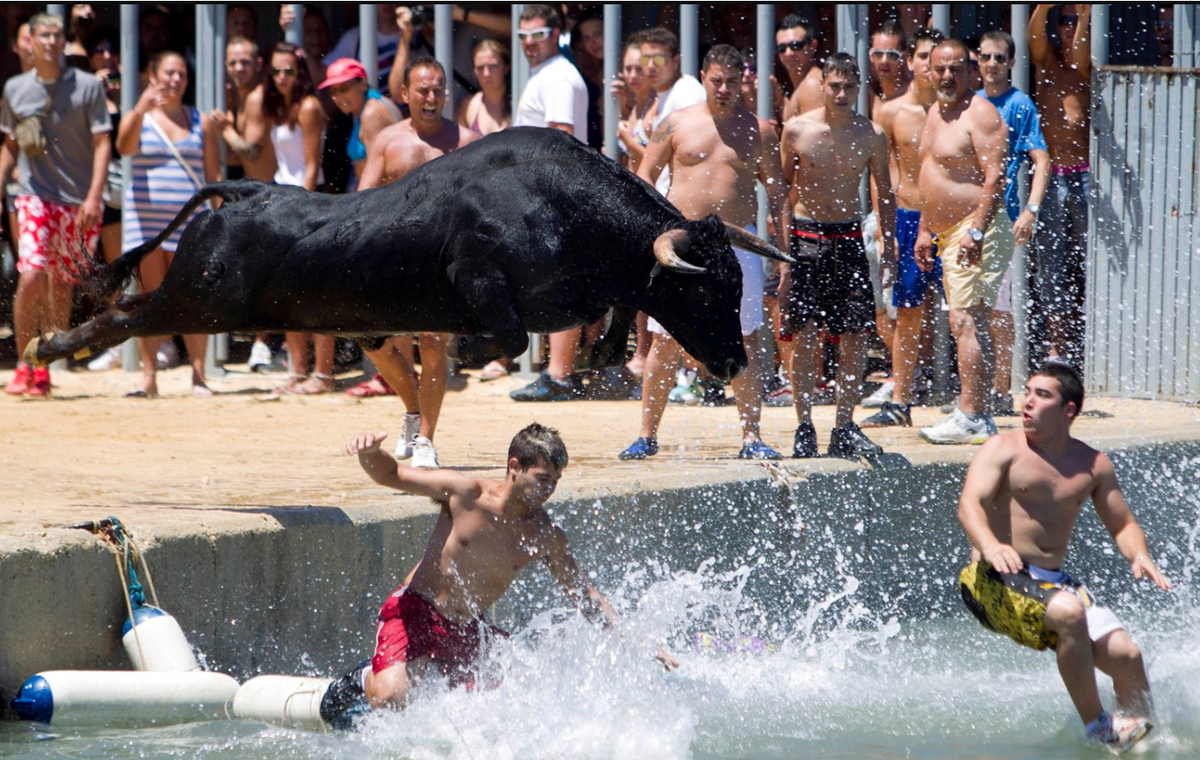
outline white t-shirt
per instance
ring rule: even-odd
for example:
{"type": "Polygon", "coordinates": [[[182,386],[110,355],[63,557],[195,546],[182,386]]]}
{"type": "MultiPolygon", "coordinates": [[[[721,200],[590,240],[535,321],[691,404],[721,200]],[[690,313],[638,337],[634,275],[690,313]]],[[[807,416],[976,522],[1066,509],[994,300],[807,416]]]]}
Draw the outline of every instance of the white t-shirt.
{"type": "Polygon", "coordinates": [[[570,124],[573,128],[575,138],[586,144],[588,139],[587,128],[587,113],[588,103],[587,88],[579,71],[562,55],[558,54],[534,68],[519,101],[514,120],[514,126],[526,126],[547,127],[551,123],[570,124]]]}
{"type": "MultiPolygon", "coordinates": [[[[675,111],[695,105],[705,101],[707,96],[703,84],[697,79],[689,75],[682,75],[664,95],[660,93],[658,110],[652,125],[651,135],[666,116],[675,111]]],[[[665,197],[670,187],[670,167],[665,167],[655,184],[656,189],[665,197]]]]}

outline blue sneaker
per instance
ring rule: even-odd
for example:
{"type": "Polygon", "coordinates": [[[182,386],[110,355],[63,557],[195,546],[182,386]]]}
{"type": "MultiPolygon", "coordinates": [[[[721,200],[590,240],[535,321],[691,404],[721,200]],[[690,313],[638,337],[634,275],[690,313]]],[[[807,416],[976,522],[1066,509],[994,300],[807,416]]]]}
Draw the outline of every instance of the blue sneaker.
{"type": "Polygon", "coordinates": [[[744,445],[738,455],[738,459],[753,460],[781,460],[783,456],[761,440],[755,440],[744,445]]]}
{"type": "Polygon", "coordinates": [[[513,400],[521,402],[549,402],[570,401],[579,397],[582,393],[582,385],[577,376],[571,376],[569,382],[564,384],[554,380],[547,372],[542,372],[537,379],[525,387],[511,391],[509,395],[513,400]]]}
{"type": "Polygon", "coordinates": [[[657,454],[659,449],[657,440],[652,438],[639,437],[627,448],[618,455],[618,458],[623,461],[634,460],[643,460],[648,458],[657,454]]]}

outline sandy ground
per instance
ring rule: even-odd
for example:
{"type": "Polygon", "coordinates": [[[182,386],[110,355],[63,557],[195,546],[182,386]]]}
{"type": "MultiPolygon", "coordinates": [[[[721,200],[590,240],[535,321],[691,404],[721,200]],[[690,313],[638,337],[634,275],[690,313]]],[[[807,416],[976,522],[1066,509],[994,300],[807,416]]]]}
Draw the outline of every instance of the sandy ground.
{"type": "MultiPolygon", "coordinates": [[[[428,500],[400,496],[372,484],[344,451],[345,440],[363,430],[398,432],[403,408],[396,398],[357,400],[340,392],[310,397],[271,395],[284,376],[248,374],[244,365],[231,365],[226,375],[210,382],[217,395],[209,400],[189,397],[189,371],[182,367],[159,374],[160,398],[153,400],[123,398],[137,377],[123,372],[55,372],[53,399],[33,400],[0,394],[0,545],[10,550],[23,541],[55,544],[49,525],[96,519],[115,513],[144,532],[167,534],[244,528],[282,508],[386,506],[402,510],[429,510],[428,500]]],[[[669,407],[660,435],[663,452],[647,462],[619,462],[615,455],[636,437],[640,406],[633,401],[587,401],[553,404],[517,404],[506,393],[525,381],[510,377],[483,384],[470,375],[447,395],[436,440],[442,465],[480,474],[500,476],[511,435],[534,419],[561,430],[572,458],[558,498],[686,486],[769,476],[763,466],[734,459],[740,443],[735,408],[669,407]]],[[[1095,445],[1112,448],[1200,437],[1200,407],[1167,402],[1097,399],[1087,402],[1093,414],[1078,421],[1075,434],[1095,445]]],[[[915,428],[870,432],[902,465],[969,460],[974,447],[939,447],[921,443],[915,428]]],[[[763,423],[764,440],[788,454],[796,421],[789,408],[766,408],[763,423]]],[[[785,460],[784,467],[800,471],[856,469],[864,465],[838,460],[785,460]]],[[[822,448],[826,445],[834,407],[817,408],[815,420],[822,448]]],[[[914,410],[916,425],[931,425],[941,417],[937,408],[914,410]]],[[[1020,418],[997,419],[1002,430],[1017,427],[1020,418]]],[[[361,379],[353,374],[339,379],[343,389],[361,379]]],[[[0,382],[7,382],[13,371],[0,371],[0,382]]]]}

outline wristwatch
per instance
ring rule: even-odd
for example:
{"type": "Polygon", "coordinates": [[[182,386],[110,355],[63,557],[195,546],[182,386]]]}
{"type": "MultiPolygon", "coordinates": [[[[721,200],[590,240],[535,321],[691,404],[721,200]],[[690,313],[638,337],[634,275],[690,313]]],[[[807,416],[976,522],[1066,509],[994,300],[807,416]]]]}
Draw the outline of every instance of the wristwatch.
{"type": "Polygon", "coordinates": [[[982,242],[984,238],[984,232],[981,230],[973,228],[968,229],[968,233],[973,241],[977,243],[982,242]]]}
{"type": "Polygon", "coordinates": [[[1039,214],[1040,208],[1039,204],[1033,203],[1031,202],[1026,205],[1026,210],[1036,216],[1039,214]]]}

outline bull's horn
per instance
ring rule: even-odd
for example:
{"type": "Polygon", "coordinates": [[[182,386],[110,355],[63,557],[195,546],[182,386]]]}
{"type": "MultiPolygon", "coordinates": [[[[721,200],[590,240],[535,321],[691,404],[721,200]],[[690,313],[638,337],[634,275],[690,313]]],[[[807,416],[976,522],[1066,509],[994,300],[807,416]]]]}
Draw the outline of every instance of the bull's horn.
{"type": "Polygon", "coordinates": [[[680,229],[673,229],[663,233],[657,237],[653,245],[654,256],[663,267],[678,272],[686,274],[701,274],[707,272],[705,268],[693,265],[681,259],[675,250],[677,246],[682,247],[686,246],[687,238],[687,233],[680,229]]]}
{"type": "Polygon", "coordinates": [[[727,232],[730,244],[734,247],[771,259],[791,264],[795,263],[794,259],[763,239],[731,224],[725,223],[725,227],[727,232]]]}

